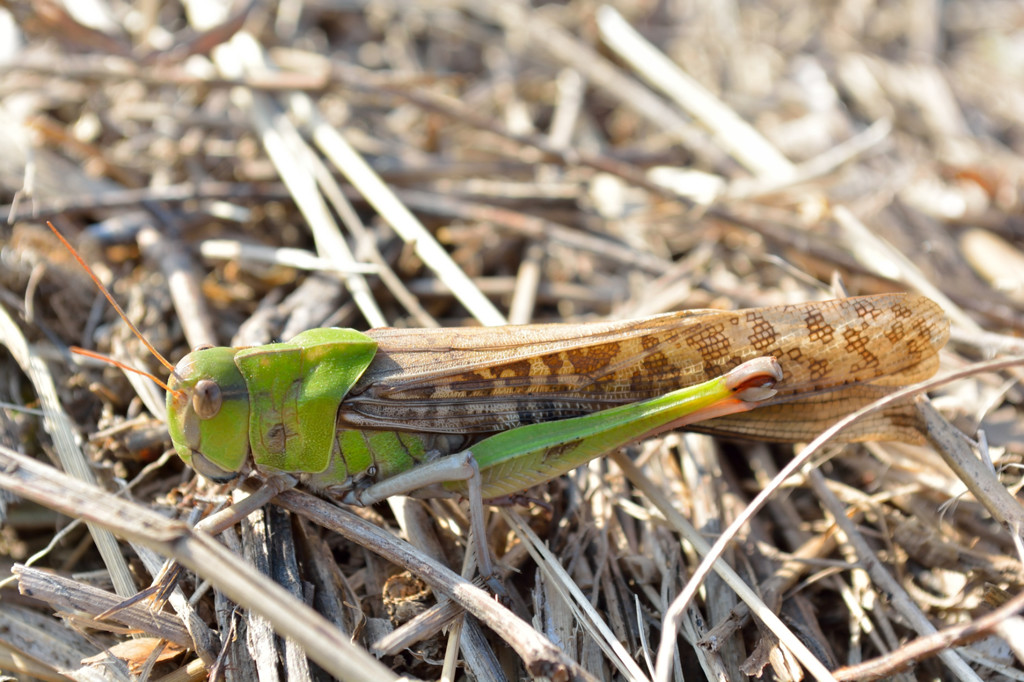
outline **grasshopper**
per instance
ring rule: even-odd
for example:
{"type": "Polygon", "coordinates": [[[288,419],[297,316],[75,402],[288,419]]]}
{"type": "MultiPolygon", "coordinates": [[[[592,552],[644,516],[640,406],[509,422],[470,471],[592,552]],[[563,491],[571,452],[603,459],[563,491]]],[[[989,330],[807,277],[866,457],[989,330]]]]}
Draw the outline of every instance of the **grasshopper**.
{"type": "MultiPolygon", "coordinates": [[[[408,491],[440,492],[414,473],[428,462],[470,449],[476,453],[484,499],[504,496],[551,478],[617,446],[679,425],[718,416],[693,427],[715,433],[789,441],[808,439],[840,416],[899,386],[931,376],[949,331],[939,307],[926,298],[903,293],[737,311],[685,311],[633,321],[481,328],[397,330],[318,329],[304,332],[289,342],[242,349],[222,347],[193,351],[175,366],[168,385],[168,425],[177,453],[195,469],[212,480],[228,480],[249,466],[265,473],[297,473],[312,487],[346,502],[375,502],[374,485],[410,471],[408,491]],[[583,416],[612,408],[638,425],[620,438],[613,438],[583,416]],[[561,435],[539,452],[528,440],[551,431],[561,435]],[[647,421],[655,400],[671,406],[660,420],[647,421]],[[773,394],[743,392],[755,386],[775,389],[773,394]],[[764,408],[750,414],[724,415],[747,411],[755,403],[764,408]],[[743,365],[758,358],[774,358],[753,367],[743,365]],[[583,448],[566,448],[565,443],[582,441],[583,448]],[[534,427],[564,421],[560,427],[534,427]],[[699,394],[705,402],[688,403],[699,394]]],[[[846,436],[848,440],[886,439],[917,440],[912,414],[905,404],[883,413],[846,436]]]]}

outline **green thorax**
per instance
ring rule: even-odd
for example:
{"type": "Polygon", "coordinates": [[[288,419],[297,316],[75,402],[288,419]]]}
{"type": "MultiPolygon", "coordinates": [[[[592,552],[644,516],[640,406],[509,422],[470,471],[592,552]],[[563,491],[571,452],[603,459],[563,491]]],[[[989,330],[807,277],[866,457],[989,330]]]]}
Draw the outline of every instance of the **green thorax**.
{"type": "Polygon", "coordinates": [[[239,350],[235,356],[235,362],[249,389],[252,408],[249,420],[249,443],[254,460],[261,470],[274,470],[292,473],[318,473],[328,468],[335,438],[337,412],[342,401],[373,359],[378,344],[365,335],[350,329],[314,329],[299,334],[288,342],[239,350]]]}

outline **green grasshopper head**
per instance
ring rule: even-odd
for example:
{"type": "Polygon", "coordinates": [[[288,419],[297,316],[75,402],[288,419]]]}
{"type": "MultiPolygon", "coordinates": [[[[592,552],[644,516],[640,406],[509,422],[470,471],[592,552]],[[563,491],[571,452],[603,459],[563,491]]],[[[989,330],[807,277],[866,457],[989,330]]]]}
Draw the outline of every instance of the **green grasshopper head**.
{"type": "Polygon", "coordinates": [[[167,394],[168,427],[175,450],[183,461],[205,477],[215,481],[226,481],[232,479],[243,469],[250,451],[248,438],[249,398],[247,386],[234,361],[235,350],[227,347],[215,347],[193,351],[178,362],[168,382],[170,389],[167,394]]]}

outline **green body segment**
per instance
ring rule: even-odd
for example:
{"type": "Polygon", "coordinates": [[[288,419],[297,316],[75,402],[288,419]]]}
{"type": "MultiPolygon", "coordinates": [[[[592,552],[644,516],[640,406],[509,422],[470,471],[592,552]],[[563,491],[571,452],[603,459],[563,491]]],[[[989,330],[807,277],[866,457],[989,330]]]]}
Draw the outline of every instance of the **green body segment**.
{"type": "Polygon", "coordinates": [[[249,421],[249,442],[254,460],[260,469],[293,473],[321,473],[330,465],[336,434],[335,419],[342,400],[372,361],[378,345],[368,337],[351,329],[313,329],[300,334],[288,342],[240,350],[236,354],[235,361],[249,389],[252,408],[249,421]]]}
{"type": "MultiPolygon", "coordinates": [[[[625,405],[577,418],[525,426],[491,436],[470,448],[481,474],[483,499],[495,498],[518,492],[561,475],[595,458],[634,441],[704,418],[703,411],[712,408],[721,410],[734,393],[723,376],[694,386],[686,387],[640,403],[625,405]]],[[[457,481],[445,485],[449,490],[466,492],[465,482],[457,481]]],[[[743,402],[736,399],[733,409],[724,408],[727,413],[745,409],[743,402]]]]}
{"type": "Polygon", "coordinates": [[[430,457],[425,437],[415,434],[384,431],[369,431],[339,430],[328,468],[310,478],[309,484],[316,489],[337,489],[355,483],[362,477],[372,480],[382,480],[411,469],[430,457]]]}

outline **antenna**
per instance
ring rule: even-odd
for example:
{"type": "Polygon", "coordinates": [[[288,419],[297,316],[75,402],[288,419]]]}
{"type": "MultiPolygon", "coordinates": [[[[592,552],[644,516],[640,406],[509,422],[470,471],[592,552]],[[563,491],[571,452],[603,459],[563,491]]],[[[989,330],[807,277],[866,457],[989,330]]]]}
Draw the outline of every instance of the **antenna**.
{"type": "MultiPolygon", "coordinates": [[[[89,265],[82,258],[77,251],[65,238],[52,222],[47,221],[47,225],[91,278],[99,290],[107,299],[121,318],[133,333],[158,360],[173,374],[175,367],[159,353],[129,318],[89,265]]],[[[72,348],[73,352],[109,363],[128,371],[131,371],[151,379],[167,391],[174,393],[180,393],[169,388],[166,383],[160,380],[150,373],[127,366],[117,361],[97,353],[79,348],[72,348]]]]}
{"type": "Polygon", "coordinates": [[[144,370],[132,367],[122,362],[108,356],[89,350],[81,348],[73,345],[70,349],[72,353],[97,360],[117,367],[125,371],[131,372],[145,377],[150,379],[166,391],[176,395],[183,394],[183,391],[172,389],[163,381],[156,376],[144,370]]]}

